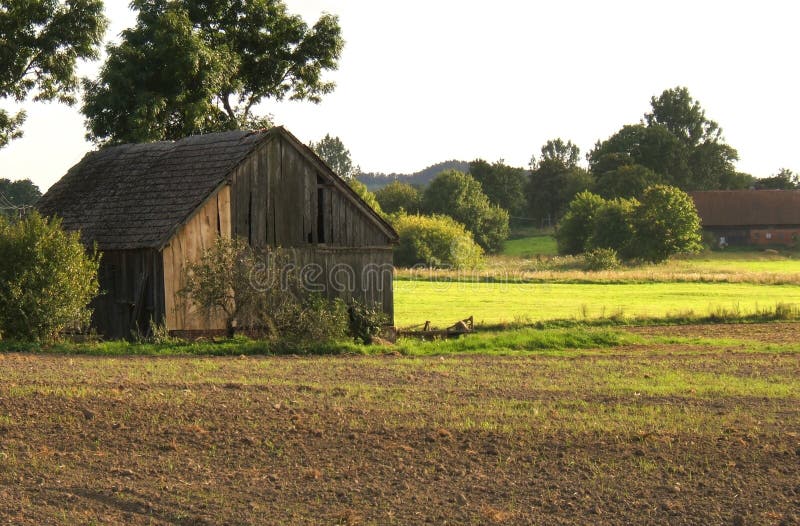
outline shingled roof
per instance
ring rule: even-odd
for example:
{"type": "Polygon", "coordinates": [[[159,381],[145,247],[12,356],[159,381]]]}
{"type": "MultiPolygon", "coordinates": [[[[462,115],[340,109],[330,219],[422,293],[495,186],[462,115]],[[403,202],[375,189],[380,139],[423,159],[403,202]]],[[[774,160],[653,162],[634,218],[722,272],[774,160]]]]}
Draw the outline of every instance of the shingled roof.
{"type": "Polygon", "coordinates": [[[726,190],[724,191],[699,191],[689,193],[693,199],[702,223],[704,227],[728,226],[777,226],[800,225],[800,191],[784,190],[726,190]]]}
{"type": "MultiPolygon", "coordinates": [[[[113,146],[88,154],[45,194],[36,205],[42,214],[61,216],[65,230],[81,231],[82,240],[86,243],[96,242],[100,250],[119,250],[163,247],[182,223],[222,184],[236,167],[261,143],[277,132],[285,136],[308,156],[315,156],[308,148],[282,127],[258,132],[234,131],[187,137],[177,141],[113,146]]],[[[326,165],[316,158],[329,174],[339,181],[344,191],[355,195],[326,165]]],[[[373,219],[393,234],[392,228],[373,212],[373,219]]]]}

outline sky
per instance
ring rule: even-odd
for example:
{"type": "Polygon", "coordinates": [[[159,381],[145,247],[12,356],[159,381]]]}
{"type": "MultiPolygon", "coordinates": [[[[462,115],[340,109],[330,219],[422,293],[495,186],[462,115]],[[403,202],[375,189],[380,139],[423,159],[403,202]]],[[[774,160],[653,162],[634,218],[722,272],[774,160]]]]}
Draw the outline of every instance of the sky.
{"type": "MultiPolygon", "coordinates": [[[[796,128],[800,118],[797,20],[800,4],[790,1],[758,1],[675,0],[668,2],[565,0],[555,2],[503,0],[285,0],[290,12],[300,14],[311,26],[322,12],[338,14],[346,45],[337,71],[326,74],[338,87],[320,103],[267,101],[258,108],[307,143],[328,134],[339,136],[364,171],[410,173],[445,159],[503,161],[524,167],[548,139],[559,137],[577,143],[583,154],[626,124],[639,122],[650,107],[650,97],[672,87],[685,86],[723,130],[725,141],[740,152],[739,170],[758,176],[770,176],[783,167],[800,171],[800,156],[796,128]]],[[[94,147],[83,139],[86,132],[78,106],[24,102],[28,117],[23,137],[0,151],[0,178],[30,178],[44,191],[94,147]]],[[[105,0],[110,25],[106,38],[111,41],[136,20],[126,0],[105,0]]],[[[95,76],[101,64],[97,62],[80,65],[81,76],[95,76]]],[[[13,109],[19,107],[0,99],[0,108],[13,109]]]]}

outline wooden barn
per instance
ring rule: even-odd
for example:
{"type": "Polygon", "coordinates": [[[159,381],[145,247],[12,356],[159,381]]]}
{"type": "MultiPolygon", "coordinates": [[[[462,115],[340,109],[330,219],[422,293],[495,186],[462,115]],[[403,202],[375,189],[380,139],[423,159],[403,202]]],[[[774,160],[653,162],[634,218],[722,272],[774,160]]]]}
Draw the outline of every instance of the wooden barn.
{"type": "Polygon", "coordinates": [[[180,298],[186,261],[193,261],[220,236],[240,236],[254,247],[279,246],[291,253],[297,268],[313,267],[305,279],[314,279],[314,289],[333,297],[353,298],[379,305],[393,318],[392,271],[392,246],[397,240],[396,232],[304,144],[282,127],[258,132],[235,131],[188,137],[179,141],[121,145],[89,153],[43,196],[37,205],[42,214],[61,216],[65,229],[79,231],[86,246],[96,243],[102,254],[99,279],[102,293],[95,302],[93,324],[100,334],[114,339],[149,330],[150,320],[163,323],[172,334],[193,335],[224,330],[224,320],[203,314],[180,298]]]}
{"type": "Polygon", "coordinates": [[[719,191],[698,191],[689,193],[693,199],[704,230],[714,236],[716,242],[737,246],[767,246],[771,245],[794,246],[800,236],[800,191],[790,190],[723,190],[719,191]]]}

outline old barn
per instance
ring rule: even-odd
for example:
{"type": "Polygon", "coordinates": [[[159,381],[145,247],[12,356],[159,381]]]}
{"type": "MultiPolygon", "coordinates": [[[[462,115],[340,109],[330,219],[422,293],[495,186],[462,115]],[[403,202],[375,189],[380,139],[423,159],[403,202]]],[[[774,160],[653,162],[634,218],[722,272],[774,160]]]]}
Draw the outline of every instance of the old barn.
{"type": "Polygon", "coordinates": [[[800,191],[790,190],[722,190],[718,191],[701,191],[691,192],[704,231],[712,234],[717,242],[724,240],[725,245],[745,245],[764,246],[773,245],[794,246],[800,236],[800,191]]]}
{"type": "Polygon", "coordinates": [[[196,261],[218,236],[239,236],[255,247],[279,246],[289,250],[299,268],[310,268],[306,278],[314,280],[315,289],[327,294],[379,304],[391,318],[393,314],[392,277],[392,246],[398,238],[394,230],[302,142],[281,127],[259,132],[235,131],[195,136],[172,142],[119,145],[88,154],[41,198],[38,207],[43,214],[61,216],[65,229],[79,231],[86,246],[96,243],[102,254],[100,270],[101,295],[95,300],[93,325],[105,337],[121,338],[149,328],[150,320],[161,321],[171,333],[190,334],[223,330],[224,320],[204,315],[180,298],[186,261],[196,261]]]}

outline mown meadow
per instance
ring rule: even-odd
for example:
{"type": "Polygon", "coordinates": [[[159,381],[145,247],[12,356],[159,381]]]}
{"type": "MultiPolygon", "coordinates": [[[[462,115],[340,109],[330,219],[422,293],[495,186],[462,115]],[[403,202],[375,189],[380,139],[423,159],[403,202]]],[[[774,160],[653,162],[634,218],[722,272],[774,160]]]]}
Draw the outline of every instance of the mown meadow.
{"type": "Polygon", "coordinates": [[[737,318],[756,317],[778,309],[785,313],[784,318],[794,318],[800,302],[800,256],[795,252],[735,251],[702,253],[695,255],[674,257],[665,263],[623,266],[618,269],[594,272],[582,270],[579,258],[551,256],[543,234],[514,241],[531,246],[544,246],[544,252],[522,257],[507,254],[488,259],[482,268],[467,271],[399,269],[395,282],[395,304],[396,322],[400,327],[413,326],[429,321],[442,327],[466,317],[474,316],[477,324],[521,324],[554,320],[596,321],[600,319],[635,320],[669,318],[673,321],[731,321],[737,318]]]}

